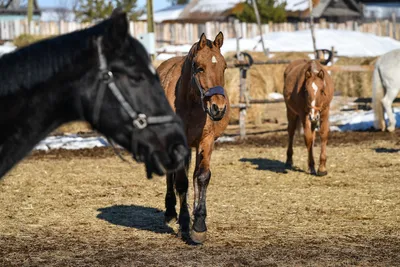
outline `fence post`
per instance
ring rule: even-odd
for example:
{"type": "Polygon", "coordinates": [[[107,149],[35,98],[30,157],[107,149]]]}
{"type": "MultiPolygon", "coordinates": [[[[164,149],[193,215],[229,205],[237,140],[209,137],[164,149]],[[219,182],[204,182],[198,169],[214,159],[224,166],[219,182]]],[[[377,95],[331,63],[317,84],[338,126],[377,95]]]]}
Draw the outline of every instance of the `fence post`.
{"type": "Polygon", "coordinates": [[[314,54],[316,55],[316,59],[319,59],[319,56],[317,52],[316,54],[316,42],[315,37],[314,24],[314,20],[312,12],[313,12],[313,1],[311,0],[309,0],[309,6],[310,20],[310,24],[312,39],[314,54]]]}
{"type": "MultiPolygon", "coordinates": [[[[240,135],[240,139],[245,139],[246,137],[246,128],[245,124],[246,118],[246,105],[242,105],[240,104],[245,102],[246,80],[246,72],[247,70],[242,67],[241,69],[240,67],[240,85],[239,106],[239,119],[240,135]]],[[[241,55],[240,46],[240,39],[242,38],[242,34],[240,30],[241,26],[240,28],[239,20],[235,19],[234,22],[234,28],[236,39],[236,52],[237,60],[241,61],[243,60],[243,56],[241,55]]]]}
{"type": "Polygon", "coordinates": [[[399,39],[397,35],[397,31],[396,18],[396,14],[393,10],[392,15],[392,22],[393,38],[397,40],[398,39],[399,39]]]}

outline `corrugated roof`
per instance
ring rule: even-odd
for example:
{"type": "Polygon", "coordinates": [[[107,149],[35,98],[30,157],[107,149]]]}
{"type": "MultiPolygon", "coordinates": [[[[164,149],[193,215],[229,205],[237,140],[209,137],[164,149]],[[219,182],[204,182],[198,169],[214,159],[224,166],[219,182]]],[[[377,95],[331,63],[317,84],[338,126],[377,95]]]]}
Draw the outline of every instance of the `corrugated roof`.
{"type": "MultiPolygon", "coordinates": [[[[154,22],[159,23],[160,23],[164,21],[170,21],[178,19],[178,18],[184,9],[186,5],[174,5],[154,12],[153,17],[154,22]]],[[[139,20],[147,20],[147,14],[144,14],[137,19],[139,20]]]]}

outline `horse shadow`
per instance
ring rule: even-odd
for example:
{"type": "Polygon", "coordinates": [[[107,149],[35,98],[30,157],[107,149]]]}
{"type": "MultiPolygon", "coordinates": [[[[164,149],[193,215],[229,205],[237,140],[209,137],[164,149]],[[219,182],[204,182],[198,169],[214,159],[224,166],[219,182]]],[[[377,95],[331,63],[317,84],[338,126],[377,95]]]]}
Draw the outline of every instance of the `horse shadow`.
{"type": "Polygon", "coordinates": [[[242,158],[238,161],[245,162],[249,162],[254,165],[257,165],[257,170],[268,171],[279,173],[288,173],[289,170],[294,171],[301,172],[305,172],[297,167],[290,167],[286,166],[284,162],[277,160],[273,160],[265,158],[242,158]]]}
{"type": "Polygon", "coordinates": [[[400,152],[400,149],[386,148],[376,148],[374,149],[376,153],[396,153],[400,152]]]}
{"type": "Polygon", "coordinates": [[[164,224],[164,212],[160,210],[155,208],[133,205],[116,205],[99,209],[97,210],[101,213],[97,215],[98,219],[104,220],[112,224],[122,226],[143,230],[150,231],[156,233],[173,233],[172,229],[164,224]]]}

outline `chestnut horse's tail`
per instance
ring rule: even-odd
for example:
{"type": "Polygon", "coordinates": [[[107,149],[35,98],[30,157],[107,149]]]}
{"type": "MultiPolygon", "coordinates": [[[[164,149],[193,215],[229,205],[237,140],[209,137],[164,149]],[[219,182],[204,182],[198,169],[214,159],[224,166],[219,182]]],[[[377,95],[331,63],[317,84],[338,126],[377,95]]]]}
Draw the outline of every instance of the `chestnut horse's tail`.
{"type": "Polygon", "coordinates": [[[385,128],[384,110],[383,107],[381,100],[383,99],[384,95],[384,89],[379,69],[379,59],[375,65],[372,82],[372,105],[374,112],[374,128],[384,130],[385,128]]]}

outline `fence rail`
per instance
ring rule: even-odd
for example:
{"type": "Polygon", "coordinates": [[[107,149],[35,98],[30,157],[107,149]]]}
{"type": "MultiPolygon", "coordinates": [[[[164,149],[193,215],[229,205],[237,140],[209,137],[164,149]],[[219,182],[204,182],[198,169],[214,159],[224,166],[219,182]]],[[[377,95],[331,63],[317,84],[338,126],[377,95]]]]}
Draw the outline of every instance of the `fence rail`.
{"type": "MultiPolygon", "coordinates": [[[[197,41],[201,33],[205,32],[207,36],[211,36],[215,35],[221,30],[227,38],[235,38],[234,28],[232,24],[227,22],[208,22],[203,24],[179,23],[158,23],[155,28],[157,44],[158,47],[168,44],[174,45],[179,44],[191,44],[197,41]]],[[[29,32],[27,20],[16,20],[14,21],[0,21],[0,40],[12,40],[22,34],[26,34],[30,32],[33,34],[46,36],[63,34],[91,26],[87,23],[67,22],[62,21],[58,22],[38,22],[32,23],[29,32]]],[[[387,36],[395,39],[400,40],[400,23],[393,23],[387,20],[365,23],[359,23],[354,21],[350,21],[343,23],[330,23],[322,20],[314,25],[316,29],[335,29],[355,31],[374,34],[380,36],[387,36]]],[[[281,31],[286,32],[292,32],[302,30],[306,30],[310,28],[310,24],[306,22],[300,22],[296,23],[272,23],[261,25],[264,33],[281,31]]],[[[253,38],[258,36],[258,32],[257,25],[253,23],[240,23],[241,36],[244,38],[253,38]]],[[[143,21],[130,22],[130,31],[133,36],[147,33],[147,23],[143,21]]]]}

